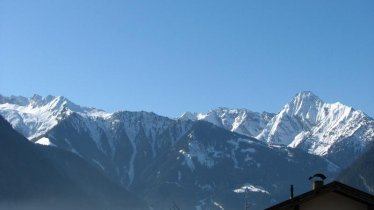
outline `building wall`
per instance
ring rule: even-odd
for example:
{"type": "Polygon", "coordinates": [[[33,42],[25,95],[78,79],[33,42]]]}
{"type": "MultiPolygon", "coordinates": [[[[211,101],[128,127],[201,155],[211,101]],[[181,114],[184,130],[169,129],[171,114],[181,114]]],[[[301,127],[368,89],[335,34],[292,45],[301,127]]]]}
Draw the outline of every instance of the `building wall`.
{"type": "Polygon", "coordinates": [[[341,195],[333,192],[330,192],[316,197],[315,198],[300,205],[300,210],[367,210],[367,206],[364,204],[347,197],[341,195]]]}

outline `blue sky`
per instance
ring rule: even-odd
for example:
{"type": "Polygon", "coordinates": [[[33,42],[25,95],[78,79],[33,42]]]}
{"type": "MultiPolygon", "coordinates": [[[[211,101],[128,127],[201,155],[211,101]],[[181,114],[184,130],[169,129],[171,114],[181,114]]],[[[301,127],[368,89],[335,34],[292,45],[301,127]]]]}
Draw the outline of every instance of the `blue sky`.
{"type": "Polygon", "coordinates": [[[277,112],[299,91],[310,90],[328,102],[340,101],[374,116],[374,1],[316,0],[268,0],[264,1],[182,0],[134,1],[30,0],[0,0],[0,94],[30,96],[36,93],[43,95],[63,95],[78,104],[101,108],[109,111],[122,110],[146,110],[173,117],[181,114],[185,111],[205,111],[217,107],[235,107],[261,111],[277,112]]]}

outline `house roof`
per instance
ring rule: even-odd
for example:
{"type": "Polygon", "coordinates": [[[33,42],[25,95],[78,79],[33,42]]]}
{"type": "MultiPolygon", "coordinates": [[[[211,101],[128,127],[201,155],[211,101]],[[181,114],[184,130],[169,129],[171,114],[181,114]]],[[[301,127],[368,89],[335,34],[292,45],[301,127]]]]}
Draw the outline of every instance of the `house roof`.
{"type": "Polygon", "coordinates": [[[336,181],[330,183],[320,187],[316,189],[302,194],[293,198],[280,203],[266,209],[265,210],[285,209],[294,206],[296,206],[303,203],[308,201],[322,194],[329,192],[333,192],[350,198],[359,202],[364,203],[369,206],[374,206],[374,196],[372,195],[357,189],[336,181]]]}

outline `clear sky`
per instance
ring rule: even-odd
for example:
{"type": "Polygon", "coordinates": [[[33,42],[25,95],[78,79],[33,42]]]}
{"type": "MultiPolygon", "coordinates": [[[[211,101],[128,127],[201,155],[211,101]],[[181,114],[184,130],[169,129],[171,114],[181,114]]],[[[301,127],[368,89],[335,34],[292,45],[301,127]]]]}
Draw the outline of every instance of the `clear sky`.
{"type": "Polygon", "coordinates": [[[298,91],[310,90],[327,102],[338,101],[364,111],[374,117],[374,0],[344,0],[242,0],[148,0],[119,1],[71,0],[0,0],[0,94],[30,96],[36,93],[42,95],[63,95],[77,104],[96,107],[109,111],[122,110],[138,111],[143,110],[174,117],[186,111],[205,111],[217,107],[229,107],[246,108],[256,111],[278,112],[298,91]]]}

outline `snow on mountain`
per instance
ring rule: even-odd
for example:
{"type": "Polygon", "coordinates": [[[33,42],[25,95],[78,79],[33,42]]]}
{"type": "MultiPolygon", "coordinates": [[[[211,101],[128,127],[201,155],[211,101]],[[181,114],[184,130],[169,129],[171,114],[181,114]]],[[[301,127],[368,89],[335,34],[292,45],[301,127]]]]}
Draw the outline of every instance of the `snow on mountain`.
{"type": "Polygon", "coordinates": [[[310,92],[302,92],[297,94],[293,100],[289,103],[275,116],[271,120],[268,124],[264,129],[256,138],[268,142],[277,143],[281,144],[288,145],[292,142],[295,136],[304,130],[309,130],[312,126],[316,124],[316,120],[318,111],[323,106],[324,102],[312,93],[310,92]]]}
{"type": "Polygon", "coordinates": [[[182,114],[183,115],[178,118],[178,119],[183,120],[197,120],[197,113],[186,112],[182,114]]]}
{"type": "MultiPolygon", "coordinates": [[[[68,152],[49,146],[45,146],[33,144],[17,132],[11,126],[5,119],[0,116],[0,163],[1,171],[0,175],[1,185],[1,205],[0,209],[5,210],[15,209],[61,210],[65,209],[98,210],[108,209],[113,210],[125,209],[140,210],[148,209],[143,199],[139,199],[132,194],[120,187],[101,172],[92,167],[88,162],[68,152]]],[[[42,143],[49,144],[49,139],[45,138],[41,138],[42,143]]]]}
{"type": "Polygon", "coordinates": [[[201,120],[209,122],[217,126],[222,127],[228,130],[249,136],[257,136],[267,124],[274,115],[275,114],[265,112],[259,113],[244,109],[217,108],[210,111],[206,113],[195,113],[187,112],[182,115],[179,119],[184,120],[201,120]]]}
{"type": "Polygon", "coordinates": [[[48,138],[44,137],[43,137],[41,138],[37,141],[35,143],[48,146],[55,146],[55,147],[57,146],[52,143],[51,142],[48,138]]]}
{"type": "Polygon", "coordinates": [[[338,159],[351,159],[351,155],[342,155],[341,151],[349,151],[345,148],[360,148],[373,139],[373,120],[362,113],[339,103],[327,104],[310,92],[301,92],[278,114],[258,113],[243,109],[220,108],[204,113],[186,113],[178,119],[172,119],[148,112],[129,112],[125,111],[110,113],[95,109],[78,106],[63,97],[48,96],[44,97],[36,96],[29,98],[12,96],[8,97],[0,96],[0,113],[20,132],[37,143],[46,145],[73,152],[130,190],[144,192],[148,199],[165,209],[174,199],[186,209],[192,209],[191,204],[196,205],[197,201],[207,199],[206,207],[215,202],[237,209],[243,197],[242,191],[249,191],[259,210],[274,199],[281,200],[290,182],[305,187],[305,178],[317,171],[323,170],[332,177],[340,167],[334,165],[338,159]],[[331,157],[331,162],[323,158],[289,147],[298,147],[310,153],[331,157]],[[161,192],[174,192],[167,196],[158,194],[161,192]],[[258,136],[259,141],[248,136],[258,136]],[[291,146],[277,145],[272,143],[284,144],[291,146]],[[289,174],[299,175],[294,177],[289,174]]]}
{"type": "MultiPolygon", "coordinates": [[[[339,162],[339,158],[352,153],[354,157],[362,153],[366,145],[374,139],[374,121],[363,112],[339,103],[326,103],[311,92],[306,91],[298,94],[276,115],[267,112],[259,113],[244,109],[217,108],[206,113],[192,113],[188,112],[182,115],[178,120],[206,121],[222,128],[248,136],[252,136],[271,144],[281,144],[300,148],[309,153],[327,157],[335,163],[339,162]]],[[[78,106],[62,96],[50,96],[42,97],[38,95],[28,98],[20,96],[5,97],[0,95],[0,115],[10,122],[15,129],[29,139],[40,143],[44,141],[36,141],[63,120],[74,114],[81,116],[76,122],[76,127],[83,129],[90,137],[100,151],[108,155],[113,155],[116,148],[115,132],[119,127],[123,128],[129,141],[132,154],[132,163],[138,151],[136,139],[142,132],[151,146],[151,153],[154,157],[159,143],[155,138],[176,121],[171,119],[163,120],[161,116],[150,113],[140,112],[124,112],[110,113],[97,109],[78,106]]],[[[131,163],[127,173],[133,178],[131,163]]],[[[54,140],[51,136],[50,140],[53,144],[54,140]]],[[[77,152],[75,148],[69,149],[77,152]]],[[[174,142],[176,137],[172,138],[174,142]]]]}
{"type": "Polygon", "coordinates": [[[262,188],[263,187],[255,186],[250,184],[246,184],[237,189],[233,190],[236,193],[245,193],[249,191],[254,192],[258,192],[267,194],[271,194],[270,193],[262,188]]]}
{"type": "Polygon", "coordinates": [[[306,153],[300,150],[284,146],[271,147],[267,144],[250,137],[238,134],[204,121],[193,121],[193,127],[179,140],[176,145],[162,154],[139,174],[138,180],[149,180],[149,183],[141,183],[140,188],[147,188],[147,196],[152,202],[161,205],[159,209],[167,209],[167,204],[174,200],[182,209],[193,209],[197,204],[203,209],[210,209],[214,202],[218,202],[227,209],[240,209],[243,205],[244,192],[252,203],[251,209],[263,209],[274,200],[279,201],[286,198],[290,182],[297,185],[300,192],[311,188],[306,177],[320,170],[329,177],[333,177],[336,172],[329,170],[330,164],[326,159],[306,153]],[[205,203],[199,203],[202,199],[205,203]]]}
{"type": "Polygon", "coordinates": [[[291,147],[298,147],[312,154],[323,156],[328,155],[333,152],[335,145],[348,141],[352,141],[355,153],[360,153],[369,142],[374,140],[374,120],[361,111],[353,109],[353,108],[342,104],[338,102],[330,104],[323,101],[311,92],[301,92],[276,115],[271,120],[263,130],[256,138],[271,143],[275,143],[287,145],[291,147]]]}
{"type": "MultiPolygon", "coordinates": [[[[93,117],[74,112],[62,120],[54,127],[42,136],[42,138],[48,138],[51,143],[61,149],[73,152],[90,162],[95,166],[99,166],[99,169],[104,171],[124,186],[129,188],[143,168],[157,157],[159,153],[167,150],[187,131],[192,122],[175,120],[148,112],[135,112],[122,111],[113,113],[108,117],[93,117]]],[[[37,139],[36,143],[45,143],[37,139]]]]}
{"type": "MultiPolygon", "coordinates": [[[[114,128],[116,132],[123,130],[125,132],[130,144],[132,151],[128,164],[127,172],[130,184],[134,181],[135,173],[136,173],[135,164],[136,159],[139,155],[137,154],[144,152],[144,148],[140,145],[145,143],[149,146],[150,152],[149,156],[153,158],[157,155],[159,149],[162,143],[158,141],[158,137],[168,130],[176,122],[168,118],[157,115],[153,113],[144,112],[129,112],[123,111],[115,113],[111,118],[107,119],[113,123],[118,125],[114,128]],[[141,142],[140,138],[146,142],[141,142]]],[[[173,137],[171,143],[175,142],[177,137],[173,137]]],[[[181,134],[177,135],[182,135],[184,131],[182,128],[181,134]]],[[[117,142],[121,140],[117,138],[117,142]]],[[[117,148],[117,152],[120,152],[117,148]]]]}
{"type": "Polygon", "coordinates": [[[54,97],[56,96],[48,96],[44,97],[37,95],[28,98],[20,96],[13,96],[7,97],[0,95],[0,113],[7,121],[11,123],[14,128],[30,140],[39,137],[44,134],[52,128],[57,125],[58,122],[73,112],[79,113],[81,115],[93,118],[108,118],[112,114],[97,109],[78,106],[62,96],[54,97]]]}
{"type": "Polygon", "coordinates": [[[111,113],[96,109],[78,106],[62,96],[57,97],[51,96],[43,97],[36,95],[30,98],[12,96],[8,97],[0,96],[0,115],[4,116],[12,125],[17,131],[36,143],[50,146],[54,146],[72,152],[105,170],[114,177],[119,177],[121,183],[125,186],[129,186],[134,180],[137,173],[146,162],[156,157],[157,153],[168,147],[167,145],[173,145],[178,139],[182,135],[187,131],[190,122],[174,120],[149,112],[131,112],[123,111],[111,113]],[[145,162],[141,164],[137,163],[140,160],[145,162]]]}

